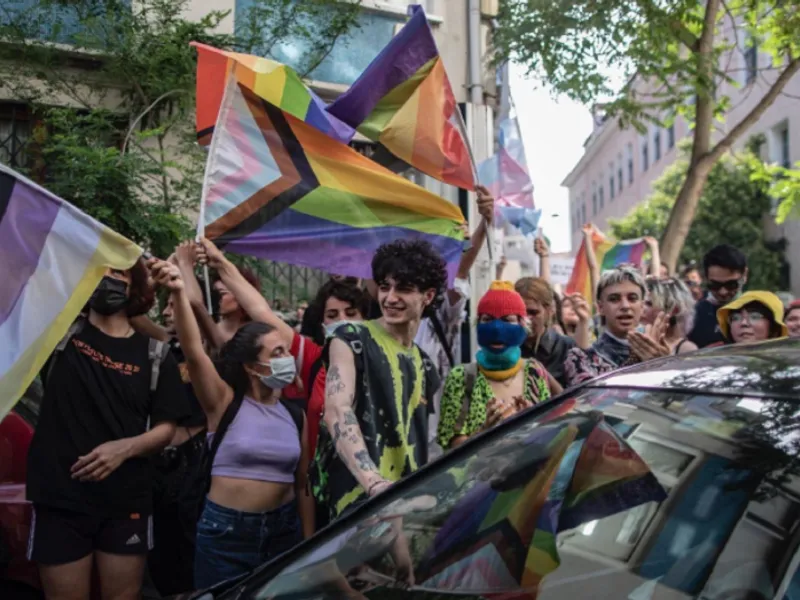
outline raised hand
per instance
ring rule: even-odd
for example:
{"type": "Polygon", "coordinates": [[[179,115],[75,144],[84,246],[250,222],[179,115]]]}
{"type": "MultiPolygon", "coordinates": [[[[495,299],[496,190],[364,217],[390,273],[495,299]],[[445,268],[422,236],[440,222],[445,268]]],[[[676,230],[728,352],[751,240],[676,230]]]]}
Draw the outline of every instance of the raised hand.
{"type": "Polygon", "coordinates": [[[549,256],[550,249],[545,239],[541,237],[537,237],[534,241],[534,251],[537,255],[541,257],[545,257],[549,256]]]}
{"type": "Polygon", "coordinates": [[[153,279],[157,284],[166,288],[172,292],[176,292],[184,289],[184,283],[179,269],[175,264],[157,259],[151,259],[148,263],[153,279]]]}
{"type": "Polygon", "coordinates": [[[580,322],[585,323],[589,322],[591,319],[591,310],[588,303],[581,293],[575,293],[567,297],[571,302],[574,310],[580,322]]]}
{"type": "Polygon", "coordinates": [[[181,264],[189,267],[194,268],[197,262],[197,245],[192,241],[183,241],[175,250],[176,264],[181,265],[181,264]]]}
{"type": "Polygon", "coordinates": [[[480,185],[476,186],[477,198],[477,209],[480,216],[485,220],[488,225],[492,224],[494,216],[494,206],[495,200],[490,191],[484,186],[480,185]]]}
{"type": "Polygon", "coordinates": [[[206,238],[201,238],[196,246],[197,250],[197,259],[200,264],[207,264],[212,268],[218,268],[224,263],[225,259],[224,254],[211,241],[206,238]]]}

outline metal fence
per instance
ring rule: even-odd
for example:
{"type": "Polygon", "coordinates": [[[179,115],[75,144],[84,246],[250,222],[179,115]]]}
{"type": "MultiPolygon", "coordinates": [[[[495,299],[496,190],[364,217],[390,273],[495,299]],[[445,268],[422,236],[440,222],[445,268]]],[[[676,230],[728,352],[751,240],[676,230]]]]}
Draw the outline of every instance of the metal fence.
{"type": "Polygon", "coordinates": [[[262,290],[266,298],[276,310],[287,311],[294,310],[300,301],[310,301],[330,275],[318,270],[264,260],[249,265],[256,273],[260,280],[262,290]]]}

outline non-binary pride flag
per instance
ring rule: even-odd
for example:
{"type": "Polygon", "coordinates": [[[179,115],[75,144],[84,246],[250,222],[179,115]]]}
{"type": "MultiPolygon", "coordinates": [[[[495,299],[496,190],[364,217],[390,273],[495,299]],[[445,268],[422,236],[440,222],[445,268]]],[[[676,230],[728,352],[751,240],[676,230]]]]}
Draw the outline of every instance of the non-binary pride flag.
{"type": "Polygon", "coordinates": [[[198,53],[196,107],[196,124],[198,141],[203,145],[210,143],[229,75],[233,74],[241,84],[262,98],[340,141],[349,142],[355,134],[355,130],[327,112],[325,102],[304,84],[296,72],[289,67],[271,60],[250,55],[220,50],[197,42],[192,42],[198,53]]]}
{"type": "Polygon", "coordinates": [[[0,287],[0,420],[7,413],[31,383],[52,351],[87,302],[108,267],[119,269],[129,269],[142,254],[141,248],[47,191],[0,164],[0,263],[3,267],[3,281],[0,287]]]}
{"type": "Polygon", "coordinates": [[[469,190],[474,189],[475,179],[468,141],[464,135],[460,113],[453,92],[424,11],[420,5],[410,5],[409,10],[410,20],[372,62],[347,91],[328,107],[328,112],[356,129],[366,137],[381,144],[397,157],[423,172],[443,182],[469,190]]]}
{"type": "Polygon", "coordinates": [[[230,78],[211,147],[204,188],[201,225],[205,225],[205,235],[230,251],[292,264],[322,269],[331,273],[371,278],[371,260],[379,245],[401,238],[428,240],[447,261],[450,275],[454,275],[463,249],[462,214],[457,207],[373,162],[346,145],[337,142],[315,128],[260,98],[245,86],[230,78]]]}
{"type": "Polygon", "coordinates": [[[618,242],[606,250],[602,258],[598,257],[602,262],[601,272],[612,269],[618,266],[626,264],[633,265],[637,267],[641,266],[646,248],[646,244],[642,238],[637,238],[618,242]]]}

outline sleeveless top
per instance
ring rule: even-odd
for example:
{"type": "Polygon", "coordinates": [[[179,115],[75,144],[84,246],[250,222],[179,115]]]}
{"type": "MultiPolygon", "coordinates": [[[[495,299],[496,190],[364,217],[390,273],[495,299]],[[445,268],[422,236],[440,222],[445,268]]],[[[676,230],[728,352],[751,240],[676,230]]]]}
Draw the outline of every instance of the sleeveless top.
{"type": "MultiPolygon", "coordinates": [[[[300,437],[297,427],[288,409],[280,402],[270,405],[259,403],[245,396],[239,409],[215,455],[211,475],[279,483],[294,483],[295,473],[301,454],[300,437]]],[[[209,433],[209,441],[215,434],[209,433]]]]}

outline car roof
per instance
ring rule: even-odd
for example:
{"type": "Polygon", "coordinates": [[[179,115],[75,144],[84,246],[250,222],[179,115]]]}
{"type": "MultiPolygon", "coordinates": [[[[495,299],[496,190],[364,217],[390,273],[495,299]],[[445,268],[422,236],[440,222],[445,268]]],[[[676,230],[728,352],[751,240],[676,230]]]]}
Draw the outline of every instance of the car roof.
{"type": "Polygon", "coordinates": [[[800,399],[800,339],[783,339],[753,344],[730,345],[667,357],[612,372],[589,383],[587,387],[626,387],[754,396],[761,397],[800,399]]]}

